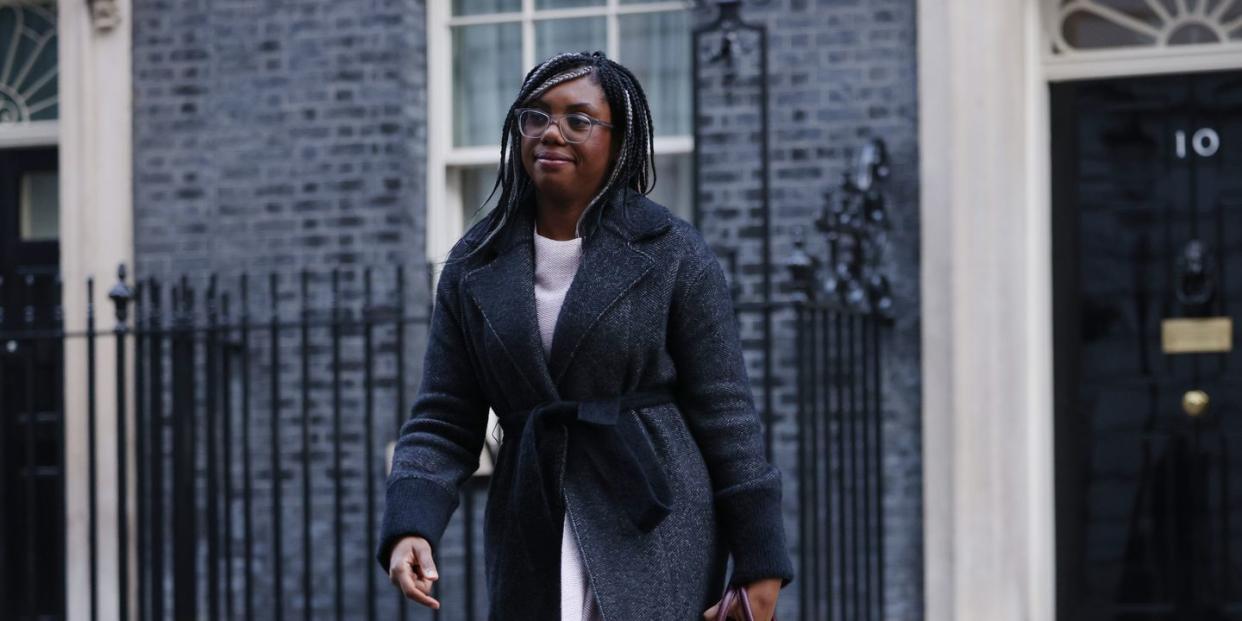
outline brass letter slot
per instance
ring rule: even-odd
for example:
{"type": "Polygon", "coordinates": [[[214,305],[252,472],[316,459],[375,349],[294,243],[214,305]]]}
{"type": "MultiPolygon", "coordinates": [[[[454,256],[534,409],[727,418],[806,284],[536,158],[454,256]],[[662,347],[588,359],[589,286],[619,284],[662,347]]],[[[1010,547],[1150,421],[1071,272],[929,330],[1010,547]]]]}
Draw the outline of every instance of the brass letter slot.
{"type": "Polygon", "coordinates": [[[1223,353],[1231,351],[1233,338],[1232,321],[1231,317],[1213,317],[1209,318],[1182,318],[1162,320],[1162,347],[1165,354],[1199,353],[1223,353]]]}

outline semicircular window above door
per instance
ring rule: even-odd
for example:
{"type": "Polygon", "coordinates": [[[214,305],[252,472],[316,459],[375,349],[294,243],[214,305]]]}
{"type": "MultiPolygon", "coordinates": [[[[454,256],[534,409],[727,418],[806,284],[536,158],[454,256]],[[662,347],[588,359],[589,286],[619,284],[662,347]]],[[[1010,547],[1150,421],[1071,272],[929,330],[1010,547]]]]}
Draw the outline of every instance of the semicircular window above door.
{"type": "Polygon", "coordinates": [[[1044,4],[1051,54],[1055,56],[1071,56],[1079,53],[1106,50],[1160,49],[1190,45],[1211,46],[1242,46],[1242,0],[1046,0],[1044,4]]]}
{"type": "Polygon", "coordinates": [[[0,99],[0,124],[39,121],[52,121],[58,119],[57,50],[57,24],[55,3],[42,1],[20,1],[2,0],[0,4],[0,99]]]}

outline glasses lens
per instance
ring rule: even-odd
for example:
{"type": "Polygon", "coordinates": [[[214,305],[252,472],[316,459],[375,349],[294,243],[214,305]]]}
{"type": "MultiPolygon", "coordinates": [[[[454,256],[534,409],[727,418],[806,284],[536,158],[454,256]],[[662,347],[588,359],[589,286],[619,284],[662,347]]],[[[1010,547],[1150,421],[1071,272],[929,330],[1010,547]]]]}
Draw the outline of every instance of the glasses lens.
{"type": "Polygon", "coordinates": [[[566,139],[573,142],[581,142],[587,139],[592,128],[592,124],[589,118],[584,115],[578,114],[567,114],[560,125],[564,131],[566,139]]]}
{"type": "Polygon", "coordinates": [[[519,117],[519,128],[522,134],[527,137],[534,138],[541,137],[549,122],[549,117],[545,114],[536,110],[523,110],[519,117]]]}

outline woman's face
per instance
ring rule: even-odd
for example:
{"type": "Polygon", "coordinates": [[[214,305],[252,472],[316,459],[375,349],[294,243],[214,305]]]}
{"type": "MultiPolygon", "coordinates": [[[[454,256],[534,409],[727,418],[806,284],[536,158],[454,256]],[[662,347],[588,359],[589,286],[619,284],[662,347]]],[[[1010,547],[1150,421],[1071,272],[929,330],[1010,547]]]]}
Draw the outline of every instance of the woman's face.
{"type": "MultiPolygon", "coordinates": [[[[597,193],[610,169],[615,152],[613,134],[617,129],[594,125],[586,142],[572,143],[565,140],[558,125],[551,122],[541,138],[528,138],[522,135],[521,154],[523,166],[534,183],[536,190],[542,197],[572,203],[584,203],[597,193]]],[[[548,90],[538,99],[527,105],[549,114],[555,119],[569,112],[580,112],[610,124],[613,120],[611,110],[603,92],[592,76],[588,75],[558,85],[548,90]]]]}

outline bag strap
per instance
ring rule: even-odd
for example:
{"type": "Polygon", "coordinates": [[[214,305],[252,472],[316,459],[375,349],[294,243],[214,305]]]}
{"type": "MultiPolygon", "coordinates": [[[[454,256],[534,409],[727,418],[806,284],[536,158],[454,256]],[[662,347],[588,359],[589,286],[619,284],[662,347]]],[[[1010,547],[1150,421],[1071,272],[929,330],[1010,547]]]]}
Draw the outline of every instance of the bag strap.
{"type": "Polygon", "coordinates": [[[727,621],[728,616],[728,612],[732,607],[736,600],[740,600],[742,608],[744,621],[755,621],[748,594],[745,588],[741,586],[729,586],[725,591],[722,597],[715,621],[727,621]]]}

